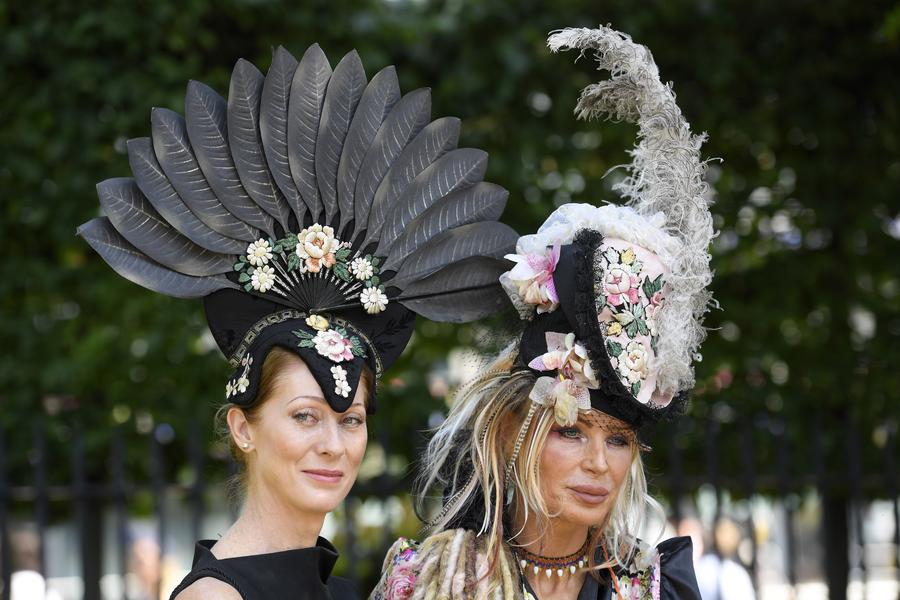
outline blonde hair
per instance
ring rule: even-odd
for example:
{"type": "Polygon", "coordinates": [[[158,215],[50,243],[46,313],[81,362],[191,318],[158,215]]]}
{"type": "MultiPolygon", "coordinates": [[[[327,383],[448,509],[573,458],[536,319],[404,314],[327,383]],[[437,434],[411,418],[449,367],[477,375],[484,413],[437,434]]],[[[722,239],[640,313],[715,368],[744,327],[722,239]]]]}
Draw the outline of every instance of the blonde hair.
{"type": "MultiPolygon", "coordinates": [[[[536,377],[530,372],[513,370],[516,353],[511,346],[483,373],[460,390],[446,420],[436,429],[423,458],[424,469],[416,483],[417,511],[421,517],[426,514],[429,491],[442,488],[453,492],[436,518],[427,523],[431,533],[443,531],[459,520],[474,503],[481,503],[484,510],[477,535],[486,537],[485,551],[490,567],[487,576],[492,576],[504,543],[508,543],[517,532],[504,532],[503,522],[506,486],[511,485],[524,513],[522,522],[537,518],[537,531],[547,531],[546,525],[553,516],[543,495],[539,465],[547,438],[555,421],[552,409],[535,404],[528,398],[536,377]]],[[[631,465],[607,518],[592,529],[590,543],[592,548],[602,544],[609,554],[609,561],[599,565],[594,564],[593,552],[589,553],[590,567],[627,566],[639,549],[637,535],[644,527],[650,510],[662,516],[662,508],[648,493],[639,444],[633,439],[631,465]]]]}

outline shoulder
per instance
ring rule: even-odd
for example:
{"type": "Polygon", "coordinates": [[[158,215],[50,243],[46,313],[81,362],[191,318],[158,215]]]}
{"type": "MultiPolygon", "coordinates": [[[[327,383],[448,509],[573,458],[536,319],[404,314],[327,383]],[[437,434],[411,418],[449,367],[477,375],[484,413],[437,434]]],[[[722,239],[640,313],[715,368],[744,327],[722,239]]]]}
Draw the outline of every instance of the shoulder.
{"type": "Polygon", "coordinates": [[[208,599],[223,600],[243,600],[239,592],[227,583],[211,577],[204,577],[192,583],[171,599],[174,600],[204,600],[208,599]]]}
{"type": "Polygon", "coordinates": [[[427,537],[421,542],[408,538],[398,538],[390,548],[383,563],[382,578],[370,597],[370,600],[381,600],[387,598],[405,598],[418,587],[431,585],[435,576],[448,573],[459,574],[458,581],[453,583],[454,589],[463,587],[466,582],[466,569],[475,567],[475,534],[469,530],[463,529],[452,529],[439,532],[427,537]]]}

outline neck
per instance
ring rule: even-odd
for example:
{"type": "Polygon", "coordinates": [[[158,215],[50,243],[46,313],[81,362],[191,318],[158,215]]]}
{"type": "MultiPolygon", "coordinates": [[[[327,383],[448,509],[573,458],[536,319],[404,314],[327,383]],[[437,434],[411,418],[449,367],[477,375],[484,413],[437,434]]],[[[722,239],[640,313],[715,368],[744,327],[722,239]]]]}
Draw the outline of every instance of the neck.
{"type": "MultiPolygon", "coordinates": [[[[532,519],[522,523],[521,518],[514,518],[512,531],[517,533],[515,540],[516,544],[535,554],[548,557],[557,557],[566,556],[576,552],[581,548],[587,538],[589,531],[588,526],[559,521],[551,518],[544,529],[539,529],[538,524],[532,519]]],[[[521,514],[523,510],[516,513],[521,514]]]]}
{"type": "Polygon", "coordinates": [[[215,545],[215,555],[220,559],[230,557],[269,553],[315,546],[325,518],[325,513],[311,513],[300,511],[261,486],[251,485],[239,518],[235,522],[215,545]]]}

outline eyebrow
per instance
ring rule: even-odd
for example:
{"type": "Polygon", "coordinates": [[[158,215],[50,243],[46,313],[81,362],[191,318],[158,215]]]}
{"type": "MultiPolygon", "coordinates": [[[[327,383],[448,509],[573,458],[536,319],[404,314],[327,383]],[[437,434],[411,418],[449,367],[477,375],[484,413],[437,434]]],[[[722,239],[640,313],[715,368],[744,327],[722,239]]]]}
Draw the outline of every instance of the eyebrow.
{"type": "MultiPolygon", "coordinates": [[[[321,396],[318,396],[301,394],[290,399],[285,405],[289,405],[296,400],[301,399],[307,399],[314,400],[322,402],[326,402],[325,398],[321,396]]],[[[352,403],[348,409],[356,406],[360,406],[365,408],[365,404],[361,401],[357,400],[352,403]]]]}

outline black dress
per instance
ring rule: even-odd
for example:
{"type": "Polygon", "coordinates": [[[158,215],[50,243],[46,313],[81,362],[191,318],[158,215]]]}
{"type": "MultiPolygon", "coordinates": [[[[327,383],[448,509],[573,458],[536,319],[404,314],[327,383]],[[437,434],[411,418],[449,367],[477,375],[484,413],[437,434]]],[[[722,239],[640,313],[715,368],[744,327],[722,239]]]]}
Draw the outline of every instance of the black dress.
{"type": "MultiPolygon", "coordinates": [[[[690,537],[678,537],[661,542],[657,547],[660,557],[660,600],[701,600],[693,564],[692,544],[690,537]]],[[[614,596],[614,587],[608,577],[608,572],[602,572],[600,581],[591,576],[586,577],[577,600],[611,600],[614,596]]],[[[526,589],[536,597],[529,584],[525,581],[526,589]]],[[[598,555],[597,560],[602,562],[602,557],[598,555]]]]}
{"type": "Polygon", "coordinates": [[[239,592],[244,600],[332,600],[359,599],[359,594],[348,580],[329,576],[338,557],[336,549],[326,539],[319,537],[315,547],[223,559],[217,559],[210,550],[216,541],[204,540],[197,543],[191,571],[173,592],[169,600],[174,600],[179,593],[198,580],[209,577],[225,582],[239,592]]]}

